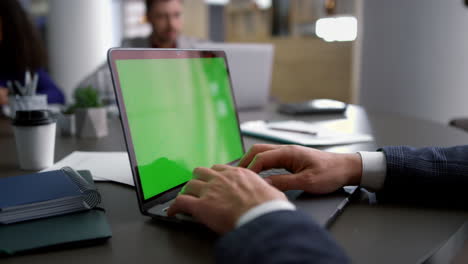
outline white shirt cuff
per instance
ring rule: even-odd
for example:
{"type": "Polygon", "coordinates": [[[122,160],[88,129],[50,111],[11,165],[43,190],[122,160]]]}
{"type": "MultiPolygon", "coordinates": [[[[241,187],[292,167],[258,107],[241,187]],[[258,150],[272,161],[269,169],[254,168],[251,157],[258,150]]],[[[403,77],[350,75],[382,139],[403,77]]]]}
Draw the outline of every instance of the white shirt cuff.
{"type": "Polygon", "coordinates": [[[292,211],[296,210],[296,207],[291,202],[283,200],[278,199],[276,200],[272,200],[261,204],[256,206],[257,207],[252,208],[242,215],[238,220],[236,224],[236,228],[237,228],[255,219],[256,218],[271,212],[284,210],[288,210],[292,211]]]}
{"type": "Polygon", "coordinates": [[[386,176],[386,158],[383,152],[367,152],[361,151],[363,152],[358,152],[361,157],[362,161],[362,174],[361,181],[360,185],[365,188],[371,191],[378,191],[383,188],[386,176]]]}

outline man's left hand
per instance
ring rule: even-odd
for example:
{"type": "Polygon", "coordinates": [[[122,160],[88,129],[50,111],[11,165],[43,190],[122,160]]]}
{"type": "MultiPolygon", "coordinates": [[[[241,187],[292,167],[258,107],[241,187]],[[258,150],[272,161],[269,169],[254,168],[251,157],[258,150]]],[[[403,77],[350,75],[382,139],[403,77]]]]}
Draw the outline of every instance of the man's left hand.
{"type": "Polygon", "coordinates": [[[223,234],[233,229],[238,219],[245,213],[256,206],[268,201],[279,199],[287,200],[286,196],[281,192],[269,184],[255,173],[248,169],[223,165],[215,165],[211,168],[196,168],[193,173],[195,177],[186,184],[168,211],[168,216],[174,216],[179,213],[187,213],[216,232],[223,234]]]}

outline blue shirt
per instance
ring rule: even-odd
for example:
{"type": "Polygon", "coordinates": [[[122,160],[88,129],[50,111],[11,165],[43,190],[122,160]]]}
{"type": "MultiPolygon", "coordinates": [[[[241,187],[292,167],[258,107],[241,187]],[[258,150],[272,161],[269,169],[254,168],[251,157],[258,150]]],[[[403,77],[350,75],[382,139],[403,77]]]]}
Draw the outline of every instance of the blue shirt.
{"type": "MultiPolygon", "coordinates": [[[[38,79],[37,92],[39,94],[46,94],[49,105],[53,103],[60,104],[65,104],[65,99],[63,93],[53,81],[49,75],[45,70],[41,68],[37,71],[38,75],[38,79]]],[[[0,75],[0,86],[6,87],[7,81],[14,81],[16,80],[23,84],[24,80],[11,76],[6,76],[0,75]]]]}

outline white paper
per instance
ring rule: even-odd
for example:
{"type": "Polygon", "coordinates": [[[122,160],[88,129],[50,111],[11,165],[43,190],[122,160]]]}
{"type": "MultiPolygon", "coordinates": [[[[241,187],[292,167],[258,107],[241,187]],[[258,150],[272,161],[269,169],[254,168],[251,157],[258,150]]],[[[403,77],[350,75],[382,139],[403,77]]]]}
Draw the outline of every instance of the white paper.
{"type": "Polygon", "coordinates": [[[134,186],[131,169],[127,152],[92,152],[74,151],[69,155],[43,171],[57,170],[63,167],[68,166],[76,170],[89,170],[93,176],[94,181],[112,181],[134,186]]]}
{"type": "Polygon", "coordinates": [[[322,146],[347,144],[372,141],[373,137],[367,134],[362,134],[350,133],[347,131],[325,126],[299,121],[287,121],[268,123],[262,120],[258,120],[256,121],[244,122],[241,126],[241,131],[245,134],[282,142],[297,144],[308,146],[322,146]],[[282,128],[292,130],[315,132],[315,135],[297,132],[275,130],[270,128],[282,128]]]}

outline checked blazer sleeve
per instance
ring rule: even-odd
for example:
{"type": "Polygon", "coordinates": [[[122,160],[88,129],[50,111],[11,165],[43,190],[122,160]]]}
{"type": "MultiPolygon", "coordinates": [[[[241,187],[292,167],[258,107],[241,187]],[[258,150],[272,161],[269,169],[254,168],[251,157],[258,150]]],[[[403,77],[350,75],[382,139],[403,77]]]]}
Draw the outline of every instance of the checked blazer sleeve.
{"type": "Polygon", "coordinates": [[[216,262],[228,264],[232,263],[253,264],[282,264],[291,263],[332,264],[339,263],[341,264],[350,262],[341,248],[333,240],[324,229],[317,225],[306,215],[298,211],[283,210],[270,213],[261,216],[228,233],[219,240],[215,250],[216,262]]]}
{"type": "Polygon", "coordinates": [[[427,202],[445,204],[450,201],[468,207],[468,145],[443,148],[438,147],[414,148],[405,146],[389,147],[385,147],[381,149],[385,154],[387,162],[387,171],[383,190],[378,193],[378,199],[383,201],[388,200],[410,202],[427,202]]]}

